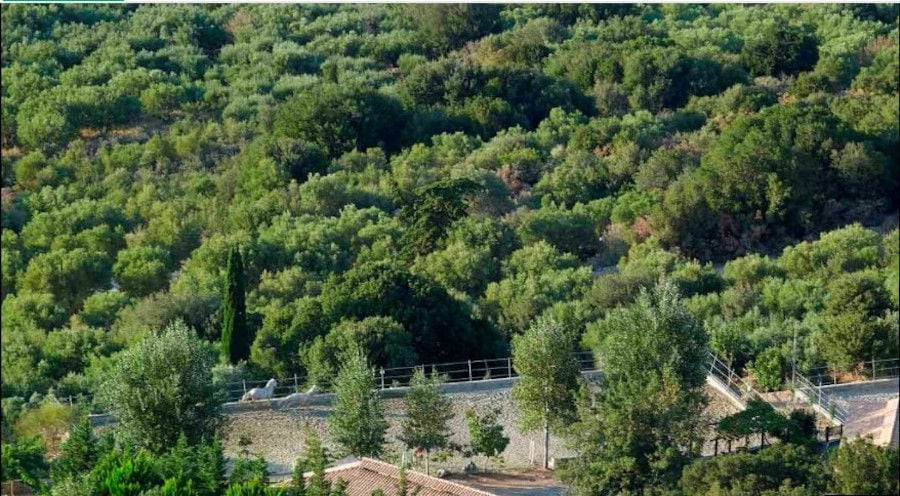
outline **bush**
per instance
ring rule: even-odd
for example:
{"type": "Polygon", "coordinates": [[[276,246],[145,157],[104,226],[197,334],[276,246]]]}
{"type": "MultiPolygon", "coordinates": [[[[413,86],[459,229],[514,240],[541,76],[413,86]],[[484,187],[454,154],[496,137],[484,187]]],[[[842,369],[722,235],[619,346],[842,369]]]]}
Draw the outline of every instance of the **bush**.
{"type": "Polygon", "coordinates": [[[9,444],[2,442],[2,478],[4,482],[16,479],[20,480],[37,489],[43,487],[40,479],[46,476],[48,467],[44,457],[45,449],[38,437],[27,439],[22,439],[9,444]]]}
{"type": "Polygon", "coordinates": [[[781,350],[777,347],[768,348],[758,355],[748,366],[756,381],[756,385],[765,391],[778,390],[781,386],[783,378],[784,361],[781,350]]]}
{"type": "Polygon", "coordinates": [[[771,446],[756,453],[741,453],[696,461],[685,468],[680,481],[680,487],[687,494],[707,495],[712,494],[821,494],[822,490],[820,461],[815,452],[803,446],[785,443],[771,446]]]}
{"type": "Polygon", "coordinates": [[[229,486],[225,492],[225,496],[285,496],[285,492],[283,489],[270,487],[264,482],[254,480],[229,486]]]}
{"type": "Polygon", "coordinates": [[[78,417],[78,411],[71,406],[63,405],[48,397],[39,406],[24,411],[15,422],[13,426],[14,435],[18,438],[25,439],[36,437],[41,438],[45,446],[55,451],[64,436],[78,417]]]}
{"type": "Polygon", "coordinates": [[[245,456],[240,456],[234,463],[229,481],[229,485],[243,485],[247,483],[259,483],[267,486],[269,480],[268,465],[265,459],[260,456],[252,459],[245,456]]]}

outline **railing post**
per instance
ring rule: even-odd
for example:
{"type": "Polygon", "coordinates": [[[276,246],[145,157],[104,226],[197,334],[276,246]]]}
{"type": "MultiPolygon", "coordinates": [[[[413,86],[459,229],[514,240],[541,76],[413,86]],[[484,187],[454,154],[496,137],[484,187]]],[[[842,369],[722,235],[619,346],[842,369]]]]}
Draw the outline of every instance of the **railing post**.
{"type": "Polygon", "coordinates": [[[511,357],[508,357],[507,359],[508,377],[511,378],[512,378],[511,359],[511,357]]]}
{"type": "Polygon", "coordinates": [[[296,393],[298,389],[298,378],[296,372],[294,375],[294,387],[296,393]]]}
{"type": "Polygon", "coordinates": [[[872,364],[872,376],[874,381],[876,378],[876,368],[875,370],[876,364],[875,358],[873,355],[872,364]]]}
{"type": "Polygon", "coordinates": [[[719,439],[717,436],[714,441],[714,456],[717,456],[718,454],[718,447],[719,439]]]}
{"type": "Polygon", "coordinates": [[[242,378],[242,382],[244,394],[246,394],[247,393],[246,380],[243,380],[242,378]]]}
{"type": "Polygon", "coordinates": [[[472,361],[470,360],[472,359],[468,360],[468,366],[469,382],[472,382],[473,380],[472,365],[472,361]]]}
{"type": "Polygon", "coordinates": [[[825,440],[826,448],[829,443],[830,437],[830,426],[826,426],[825,429],[825,440]]]}
{"type": "Polygon", "coordinates": [[[385,389],[384,377],[385,371],[383,367],[381,367],[380,370],[380,376],[381,390],[385,389]]]}

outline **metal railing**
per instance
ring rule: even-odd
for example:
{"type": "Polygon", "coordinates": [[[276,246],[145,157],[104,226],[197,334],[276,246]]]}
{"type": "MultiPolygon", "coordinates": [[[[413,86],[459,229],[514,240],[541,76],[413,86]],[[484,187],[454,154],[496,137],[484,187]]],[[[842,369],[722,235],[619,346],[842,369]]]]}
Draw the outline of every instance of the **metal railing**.
{"type": "Polygon", "coordinates": [[[795,372],[793,380],[795,393],[799,393],[803,395],[811,405],[815,406],[821,414],[827,417],[832,421],[841,424],[845,424],[849,418],[849,412],[838,404],[826,393],[822,389],[811,382],[799,372],[795,372]]]}
{"type": "MultiPolygon", "coordinates": [[[[758,431],[747,435],[735,437],[715,436],[706,440],[701,453],[705,456],[717,456],[750,451],[756,451],[781,441],[776,437],[767,435],[765,431],[758,431]]],[[[842,440],[844,428],[843,423],[835,426],[827,426],[816,430],[816,439],[822,448],[825,449],[842,440]]]]}
{"type": "Polygon", "coordinates": [[[869,360],[864,362],[837,367],[824,366],[811,368],[806,371],[806,378],[812,383],[818,386],[850,383],[865,380],[871,380],[891,378],[900,376],[900,359],[895,358],[869,360]],[[850,370],[849,375],[841,370],[850,370]]]}
{"type": "Polygon", "coordinates": [[[752,385],[735,372],[713,352],[708,352],[710,363],[709,374],[720,381],[724,385],[742,401],[746,405],[747,401],[754,400],[766,401],[752,385]]]}
{"type": "MultiPolygon", "coordinates": [[[[817,407],[818,411],[829,420],[838,424],[845,424],[849,418],[849,412],[837,403],[826,393],[822,389],[811,382],[799,372],[795,372],[793,389],[804,396],[811,406],[817,407]]],[[[753,386],[738,375],[710,350],[710,374],[717,379],[746,404],[750,400],[755,399],[763,401],[767,401],[753,386]]],[[[792,408],[786,404],[775,404],[768,402],[780,410],[788,414],[792,408]]]]}
{"type": "Polygon", "coordinates": [[[60,396],[56,394],[49,393],[46,397],[47,399],[51,399],[60,405],[75,407],[85,408],[89,414],[96,414],[101,412],[100,406],[94,402],[95,396],[91,394],[80,394],[76,395],[60,396]]]}
{"type": "MultiPolygon", "coordinates": [[[[517,377],[512,357],[505,357],[376,369],[375,378],[376,388],[383,389],[408,386],[416,369],[422,369],[429,374],[434,371],[441,376],[444,382],[470,382],[517,377]]],[[[745,404],[751,399],[767,401],[750,383],[735,372],[713,352],[709,351],[709,374],[719,381],[745,404]]],[[[813,382],[798,372],[796,376],[795,389],[805,396],[811,404],[818,406],[821,412],[832,420],[844,424],[848,417],[848,412],[836,403],[813,382]]],[[[294,375],[278,379],[271,398],[281,398],[296,392],[304,392],[311,384],[307,376],[294,375]]],[[[247,380],[224,383],[225,402],[237,401],[252,388],[263,388],[269,379],[247,380]]],[[[898,375],[897,358],[868,362],[878,378],[898,375]]],[[[577,352],[573,354],[582,372],[600,370],[592,352],[577,352]]],[[[86,405],[96,414],[97,406],[90,395],[82,395],[75,397],[55,397],[60,404],[86,405]]],[[[333,378],[318,381],[318,387],[327,389],[331,384],[333,378]]],[[[777,407],[784,411],[787,405],[777,407]]]]}
{"type": "MultiPolygon", "coordinates": [[[[408,386],[416,370],[424,370],[428,375],[435,371],[446,383],[475,382],[493,379],[511,378],[517,376],[511,357],[504,357],[417,365],[377,369],[375,375],[375,384],[378,389],[385,389],[408,386]]],[[[273,392],[272,398],[278,398],[306,390],[311,381],[305,376],[293,375],[295,376],[280,379],[276,378],[277,384],[273,392]]],[[[269,379],[245,380],[225,383],[226,402],[238,401],[244,394],[254,388],[263,388],[269,379]]],[[[577,360],[581,372],[597,370],[593,352],[576,352],[572,356],[577,360]]],[[[326,389],[332,385],[332,377],[316,380],[318,386],[326,389]]]]}

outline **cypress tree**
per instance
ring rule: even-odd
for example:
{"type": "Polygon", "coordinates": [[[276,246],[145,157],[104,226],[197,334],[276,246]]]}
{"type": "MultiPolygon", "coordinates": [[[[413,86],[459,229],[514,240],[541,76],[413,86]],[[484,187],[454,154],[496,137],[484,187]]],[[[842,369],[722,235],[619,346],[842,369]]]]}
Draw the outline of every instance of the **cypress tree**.
{"type": "Polygon", "coordinates": [[[352,455],[358,456],[379,457],[383,452],[384,438],[388,425],[384,415],[384,409],[379,392],[375,390],[374,370],[370,368],[366,357],[360,350],[346,357],[345,362],[339,371],[335,385],[334,412],[329,418],[329,432],[334,440],[352,455]]]}
{"type": "Polygon", "coordinates": [[[245,300],[246,286],[246,276],[240,251],[237,247],[232,247],[228,261],[223,306],[222,350],[224,358],[232,363],[249,358],[250,350],[250,337],[247,325],[245,300]]]}

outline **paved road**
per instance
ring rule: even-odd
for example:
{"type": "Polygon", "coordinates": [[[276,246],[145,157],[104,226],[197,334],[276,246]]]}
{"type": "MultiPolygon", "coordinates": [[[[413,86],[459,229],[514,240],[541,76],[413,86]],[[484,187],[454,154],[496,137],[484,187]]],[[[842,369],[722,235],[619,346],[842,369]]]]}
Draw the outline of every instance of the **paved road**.
{"type": "Polygon", "coordinates": [[[882,435],[882,430],[890,425],[890,416],[897,416],[896,411],[888,411],[886,407],[889,400],[900,397],[900,379],[896,378],[890,380],[855,383],[823,388],[836,402],[848,410],[851,419],[844,428],[844,437],[849,438],[871,434],[876,439],[882,435]]]}

